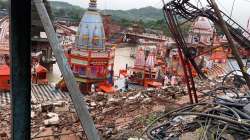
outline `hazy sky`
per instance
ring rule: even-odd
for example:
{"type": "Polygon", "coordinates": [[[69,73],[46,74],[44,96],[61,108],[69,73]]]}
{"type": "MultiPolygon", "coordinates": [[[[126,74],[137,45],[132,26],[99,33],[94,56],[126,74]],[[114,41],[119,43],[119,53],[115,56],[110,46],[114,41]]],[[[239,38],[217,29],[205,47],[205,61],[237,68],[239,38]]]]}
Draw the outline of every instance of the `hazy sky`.
{"type": "MultiPolygon", "coordinates": [[[[162,5],[162,0],[98,0],[98,8],[101,9],[107,9],[126,10],[136,8],[140,8],[148,6],[152,6],[158,8],[162,8],[163,4],[162,5]]],[[[245,27],[248,19],[250,16],[250,0],[236,0],[232,17],[237,21],[240,22],[241,25],[245,27]]],[[[218,4],[221,9],[222,10],[227,13],[230,14],[230,13],[232,6],[234,0],[217,0],[218,4]]],[[[87,8],[88,6],[89,0],[52,0],[55,1],[62,1],[67,2],[74,5],[78,5],[84,8],[87,8]]],[[[192,2],[197,3],[196,0],[191,0],[192,2]]],[[[205,3],[207,1],[205,0],[200,0],[205,3]]],[[[171,1],[169,0],[165,0],[165,2],[171,1]]]]}

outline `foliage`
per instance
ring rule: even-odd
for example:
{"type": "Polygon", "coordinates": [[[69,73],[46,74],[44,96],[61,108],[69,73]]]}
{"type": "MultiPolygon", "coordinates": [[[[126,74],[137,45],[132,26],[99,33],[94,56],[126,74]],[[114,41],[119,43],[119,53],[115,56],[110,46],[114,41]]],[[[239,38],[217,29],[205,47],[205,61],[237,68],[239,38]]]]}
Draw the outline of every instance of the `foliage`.
{"type": "Polygon", "coordinates": [[[154,20],[150,21],[144,22],[144,27],[147,28],[156,30],[160,30],[164,32],[165,35],[170,35],[170,33],[167,26],[165,19],[159,19],[161,20],[156,20],[152,21],[154,20]]]}
{"type": "MultiPolygon", "coordinates": [[[[127,21],[136,21],[143,20],[144,22],[148,21],[159,20],[163,17],[162,11],[159,9],[152,7],[145,7],[145,8],[126,10],[101,10],[102,13],[107,14],[112,16],[113,20],[118,21],[120,22],[125,20],[125,26],[127,23],[127,21]]],[[[82,15],[86,10],[78,6],[72,5],[68,3],[64,2],[52,1],[50,1],[51,8],[53,13],[53,16],[58,17],[67,17],[80,20],[80,19],[82,15]]]]}
{"type": "Polygon", "coordinates": [[[8,1],[6,0],[0,0],[0,9],[8,9],[8,1]]]}
{"type": "Polygon", "coordinates": [[[86,10],[82,8],[79,6],[74,6],[68,3],[64,2],[60,2],[50,1],[50,4],[52,12],[52,16],[55,17],[66,18],[64,17],[69,18],[71,18],[73,20],[80,20],[83,14],[86,10]]]}
{"type": "MultiPolygon", "coordinates": [[[[136,23],[142,25],[146,28],[157,30],[163,30],[166,35],[170,35],[165,22],[163,18],[163,14],[161,9],[159,9],[152,7],[145,7],[145,8],[126,10],[102,10],[101,12],[112,16],[112,20],[117,23],[123,27],[127,27],[133,25],[131,24],[136,23]]],[[[78,6],[75,6],[65,2],[61,2],[51,1],[50,3],[52,11],[52,15],[55,17],[65,17],[70,18],[76,20],[80,20],[82,15],[86,10],[78,6]]]]}
{"type": "Polygon", "coordinates": [[[152,7],[147,7],[138,9],[124,10],[105,10],[101,12],[112,15],[112,17],[119,20],[124,19],[126,19],[132,21],[138,21],[143,20],[145,22],[157,20],[161,20],[163,16],[162,10],[152,7]]]}

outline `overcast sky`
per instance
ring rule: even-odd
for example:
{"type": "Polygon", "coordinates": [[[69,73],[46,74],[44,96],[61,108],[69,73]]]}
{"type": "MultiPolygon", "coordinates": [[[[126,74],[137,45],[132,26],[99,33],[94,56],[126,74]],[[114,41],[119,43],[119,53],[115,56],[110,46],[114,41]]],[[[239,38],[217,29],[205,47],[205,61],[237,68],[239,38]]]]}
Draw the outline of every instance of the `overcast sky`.
{"type": "MultiPolygon", "coordinates": [[[[140,8],[148,6],[152,6],[158,8],[162,8],[163,4],[162,5],[162,0],[97,0],[98,2],[98,8],[101,9],[109,9],[122,10],[126,10],[136,8],[140,8]]],[[[234,8],[232,18],[239,22],[240,22],[241,25],[245,27],[248,19],[250,16],[250,0],[236,0],[234,8]]],[[[218,4],[221,9],[222,10],[229,14],[231,14],[230,13],[232,6],[234,0],[217,0],[218,4]]],[[[55,1],[62,1],[67,2],[71,4],[80,6],[84,8],[87,8],[88,6],[89,0],[52,0],[55,1]]],[[[190,0],[193,1],[195,4],[197,0],[196,0],[190,0]]],[[[171,1],[169,0],[165,0],[165,2],[171,1]]],[[[201,0],[201,1],[205,2],[207,0],[201,0]]]]}

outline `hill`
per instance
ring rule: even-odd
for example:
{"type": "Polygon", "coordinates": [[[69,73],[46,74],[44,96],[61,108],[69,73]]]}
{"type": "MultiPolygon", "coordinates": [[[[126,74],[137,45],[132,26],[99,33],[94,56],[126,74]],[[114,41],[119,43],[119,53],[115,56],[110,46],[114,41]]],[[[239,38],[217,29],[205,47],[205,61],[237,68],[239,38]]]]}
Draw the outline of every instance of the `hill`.
{"type": "MultiPolygon", "coordinates": [[[[138,21],[143,20],[141,21],[147,22],[145,21],[159,20],[163,18],[162,10],[152,7],[145,7],[145,8],[126,10],[102,10],[101,12],[103,13],[112,15],[113,20],[120,21],[118,20],[124,19],[132,21],[138,21]]],[[[84,9],[79,6],[72,5],[68,3],[64,2],[52,1],[50,1],[51,8],[54,16],[57,17],[70,17],[74,19],[80,19],[86,9],[84,9]]]]}
{"type": "Polygon", "coordinates": [[[105,10],[101,12],[105,12],[106,14],[110,14],[115,19],[113,20],[125,19],[135,21],[139,21],[141,20],[145,22],[149,21],[160,20],[163,18],[163,14],[161,9],[159,9],[152,7],[147,7],[138,9],[124,10],[105,10]]]}
{"type": "Polygon", "coordinates": [[[86,10],[82,8],[79,6],[72,5],[66,2],[50,1],[49,2],[49,3],[51,7],[53,17],[66,17],[70,18],[74,20],[80,20],[83,14],[86,10]]]}

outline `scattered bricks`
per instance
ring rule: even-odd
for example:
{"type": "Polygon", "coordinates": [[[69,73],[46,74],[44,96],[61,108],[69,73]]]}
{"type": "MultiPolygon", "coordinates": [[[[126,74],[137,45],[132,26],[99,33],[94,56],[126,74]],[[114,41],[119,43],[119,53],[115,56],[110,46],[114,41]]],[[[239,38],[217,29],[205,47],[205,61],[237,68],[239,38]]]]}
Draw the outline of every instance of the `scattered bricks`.
{"type": "Polygon", "coordinates": [[[78,136],[75,136],[77,135],[70,130],[68,130],[64,128],[62,131],[62,135],[63,134],[65,135],[60,136],[60,140],[78,140],[79,139],[78,136]]]}
{"type": "Polygon", "coordinates": [[[4,139],[2,140],[6,139],[7,140],[8,138],[8,136],[6,132],[1,132],[0,135],[1,140],[4,139]]]}
{"type": "Polygon", "coordinates": [[[152,110],[154,111],[152,112],[164,112],[166,109],[166,107],[162,105],[156,105],[158,106],[153,106],[152,110]]]}
{"type": "Polygon", "coordinates": [[[127,140],[144,140],[141,138],[130,138],[127,140]]]}
{"type": "Polygon", "coordinates": [[[75,123],[79,121],[79,119],[77,115],[75,114],[77,113],[70,113],[71,115],[72,122],[74,122],[75,123]]]}
{"type": "MultiPolygon", "coordinates": [[[[93,116],[94,121],[97,128],[104,137],[104,139],[114,139],[112,140],[128,139],[144,129],[150,119],[151,114],[160,114],[166,110],[170,110],[178,107],[182,104],[190,102],[188,95],[183,96],[182,92],[186,90],[186,85],[181,85],[179,86],[168,86],[158,89],[149,88],[151,89],[135,89],[125,93],[118,92],[114,95],[96,94],[86,95],[84,99],[89,104],[91,116],[93,116]],[[170,99],[172,95],[176,96],[177,100],[170,99]]],[[[32,133],[33,135],[41,131],[38,136],[51,135],[56,135],[57,137],[53,136],[37,139],[40,140],[44,140],[69,139],[68,135],[64,137],[57,135],[66,132],[71,132],[73,133],[80,132],[70,137],[70,140],[86,139],[84,133],[78,131],[83,131],[74,107],[71,102],[60,101],[60,102],[42,104],[36,104],[32,105],[32,110],[35,114],[35,116],[32,120],[32,133]],[[55,114],[49,115],[46,113],[51,111],[55,114]]],[[[0,128],[10,127],[10,108],[4,108],[0,113],[0,128]]],[[[209,82],[198,83],[197,89],[201,91],[210,89],[210,86],[203,86],[205,85],[209,85],[209,82]]],[[[6,129],[7,134],[10,133],[10,129],[6,129]]]]}
{"type": "Polygon", "coordinates": [[[94,102],[92,102],[91,101],[90,106],[95,107],[98,105],[94,102]]]}
{"type": "Polygon", "coordinates": [[[67,103],[64,101],[56,101],[58,102],[54,102],[53,105],[56,107],[64,107],[67,103]]]}
{"type": "Polygon", "coordinates": [[[32,109],[33,111],[42,112],[42,105],[40,104],[36,105],[32,105],[32,109]]]}
{"type": "Polygon", "coordinates": [[[34,111],[31,111],[31,118],[33,119],[36,115],[34,111]]]}
{"type": "Polygon", "coordinates": [[[69,105],[67,104],[62,105],[64,106],[55,106],[55,110],[53,111],[58,112],[69,112],[69,105]]]}
{"type": "Polygon", "coordinates": [[[58,125],[60,123],[59,119],[59,115],[55,113],[49,113],[46,115],[50,118],[49,119],[45,120],[44,121],[45,126],[56,125],[58,125]]]}
{"type": "Polygon", "coordinates": [[[52,128],[44,128],[42,132],[41,130],[41,134],[40,132],[36,137],[35,136],[36,140],[54,140],[54,137],[50,135],[53,135],[54,132],[53,132],[52,128]]]}
{"type": "Polygon", "coordinates": [[[43,112],[53,112],[54,110],[55,109],[53,104],[51,103],[45,103],[47,104],[43,104],[41,105],[42,111],[43,112]]]}

